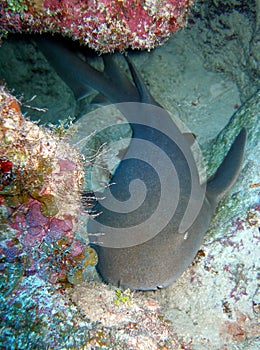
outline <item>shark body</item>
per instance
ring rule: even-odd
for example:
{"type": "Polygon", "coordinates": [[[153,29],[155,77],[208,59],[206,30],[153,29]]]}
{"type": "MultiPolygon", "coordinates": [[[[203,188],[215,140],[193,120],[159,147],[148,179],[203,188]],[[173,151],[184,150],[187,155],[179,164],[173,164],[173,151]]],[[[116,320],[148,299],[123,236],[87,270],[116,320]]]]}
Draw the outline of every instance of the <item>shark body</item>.
{"type": "MultiPolygon", "coordinates": [[[[166,167],[163,173],[163,180],[166,185],[166,191],[162,192],[161,181],[147,163],[139,161],[131,156],[140,153],[140,149],[135,141],[139,139],[153,143],[165,152],[174,165],[179,181],[179,200],[174,214],[156,235],[136,245],[116,244],[116,237],[114,246],[92,241],[92,245],[97,252],[98,258],[97,270],[105,282],[124,288],[129,288],[133,290],[153,290],[166,287],[179,277],[193,260],[203,241],[205,233],[208,229],[218,203],[228,192],[236,180],[240,171],[243,160],[246,141],[246,132],[243,128],[234,141],[224,160],[214,175],[208,182],[201,185],[197,173],[191,174],[190,169],[196,167],[190,147],[190,143],[171,119],[166,111],[159,114],[160,106],[151,95],[131,61],[127,60],[134,84],[123,74],[109,55],[104,55],[104,71],[100,72],[83,62],[72,52],[62,45],[52,41],[41,39],[39,46],[52,65],[74,92],[75,96],[90,87],[98,91],[108,100],[113,103],[130,102],[139,102],[153,106],[150,110],[140,108],[135,112],[139,114],[140,123],[129,120],[133,133],[132,139],[125,155],[115,172],[110,182],[115,184],[101,194],[105,199],[96,203],[93,210],[102,214],[90,220],[87,232],[95,234],[102,231],[109,237],[114,231],[127,228],[131,231],[133,227],[141,228],[140,235],[149,237],[149,233],[154,228],[150,225],[140,225],[154,211],[163,193],[174,192],[172,186],[172,172],[166,167]],[[140,179],[145,183],[147,191],[145,199],[139,208],[128,213],[116,213],[109,209],[109,194],[110,190],[114,197],[123,203],[129,199],[129,184],[136,179],[140,179]],[[195,197],[203,192],[203,198],[197,214],[191,224],[184,230],[180,230],[180,224],[183,220],[192,190],[190,185],[193,180],[197,191],[195,197]],[[156,126],[162,122],[158,118],[158,114],[162,115],[163,121],[173,132],[178,142],[173,142],[162,132],[154,127],[149,127],[149,123],[156,126]],[[110,227],[112,231],[107,232],[103,231],[104,227],[110,227]]],[[[122,105],[121,109],[128,119],[128,112],[122,105]]],[[[157,218],[163,221],[163,210],[157,218]]]]}

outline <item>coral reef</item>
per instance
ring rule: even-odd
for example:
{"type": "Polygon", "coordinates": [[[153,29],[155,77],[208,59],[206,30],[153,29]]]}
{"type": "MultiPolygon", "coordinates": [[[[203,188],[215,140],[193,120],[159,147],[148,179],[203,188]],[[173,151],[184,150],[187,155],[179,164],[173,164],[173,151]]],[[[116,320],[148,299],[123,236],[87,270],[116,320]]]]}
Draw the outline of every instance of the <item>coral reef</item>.
{"type": "MultiPolygon", "coordinates": [[[[124,349],[153,350],[163,349],[164,350],[172,350],[191,349],[176,335],[174,327],[170,326],[168,320],[162,316],[162,309],[158,302],[152,297],[148,297],[144,294],[140,293],[131,293],[129,290],[121,291],[117,289],[114,290],[100,283],[85,283],[80,285],[77,285],[72,295],[72,299],[84,315],[91,316],[92,321],[97,322],[103,330],[110,330],[110,334],[108,338],[112,341],[112,348],[124,349]]],[[[91,340],[92,350],[96,345],[95,349],[105,349],[108,344],[104,332],[102,336],[100,340],[96,336],[91,340]]]]}
{"type": "Polygon", "coordinates": [[[51,131],[24,118],[20,112],[19,101],[10,95],[5,88],[0,87],[0,143],[1,147],[0,156],[0,185],[1,243],[0,247],[1,265],[2,274],[8,273],[8,267],[16,265],[20,275],[30,276],[37,273],[41,278],[54,282],[61,281],[67,281],[72,274],[74,268],[77,275],[84,264],[85,259],[89,257],[88,252],[83,243],[75,238],[80,210],[80,192],[83,182],[84,174],[81,157],[66,141],[65,131],[58,127],[51,131]]]}
{"type": "Polygon", "coordinates": [[[76,307],[72,304],[70,304],[68,296],[64,290],[39,278],[37,275],[22,279],[11,295],[0,294],[1,311],[0,314],[0,348],[8,350],[15,349],[46,349],[44,348],[59,349],[65,342],[70,349],[73,346],[82,346],[89,340],[89,330],[92,326],[88,319],[82,317],[76,307]]]}
{"type": "Polygon", "coordinates": [[[125,349],[133,346],[139,349],[181,349],[173,331],[159,313],[160,306],[150,301],[146,301],[126,291],[112,290],[100,283],[91,285],[87,299],[91,310],[75,305],[78,300],[77,295],[74,291],[75,286],[81,282],[86,268],[96,263],[96,255],[92,249],[88,247],[82,238],[79,226],[83,227],[80,200],[80,192],[83,181],[83,170],[81,157],[70,145],[67,140],[72,131],[65,132],[63,127],[58,126],[51,130],[25,119],[20,112],[20,102],[2,86],[0,90],[0,285],[1,289],[0,298],[1,307],[0,314],[0,348],[9,349],[61,348],[74,349],[112,348],[125,349]]]}
{"type": "MultiPolygon", "coordinates": [[[[259,1],[231,0],[206,1],[198,0],[196,4],[193,22],[185,30],[178,32],[171,41],[149,54],[145,52],[134,57],[136,65],[149,83],[151,90],[160,102],[183,117],[190,116],[191,128],[204,143],[203,149],[210,173],[214,172],[241,126],[246,126],[248,133],[248,145],[244,170],[236,186],[228,198],[221,205],[203,246],[193,264],[177,282],[166,290],[155,293],[136,293],[132,296],[123,292],[119,294],[109,287],[99,283],[80,284],[65,290],[58,284],[51,284],[37,275],[25,276],[21,263],[1,261],[0,268],[1,291],[0,296],[0,349],[32,349],[36,348],[67,349],[133,349],[254,350],[259,348],[260,295],[258,283],[259,277],[259,155],[259,127],[260,93],[253,95],[259,88],[259,74],[251,68],[257,65],[260,50],[255,50],[260,41],[256,41],[259,31],[255,28],[254,5],[259,1]],[[215,91],[217,95],[215,100],[201,91],[203,85],[209,92],[215,80],[212,71],[200,71],[196,62],[198,52],[207,68],[219,73],[219,81],[227,88],[228,98],[224,104],[227,119],[222,118],[224,111],[219,102],[223,89],[215,91]],[[242,102],[253,96],[235,115],[233,121],[217,139],[211,140],[227,123],[230,117],[240,104],[240,99],[235,100],[227,76],[231,76],[238,85],[242,102]],[[186,74],[188,65],[196,83],[186,74]],[[250,50],[253,42],[255,51],[250,50]]],[[[9,69],[17,80],[20,72],[20,94],[30,87],[28,99],[34,94],[41,95],[30,82],[43,80],[48,90],[42,98],[43,104],[37,107],[46,107],[47,98],[55,98],[55,107],[69,108],[71,101],[64,97],[64,89],[57,97],[57,86],[45,76],[37,75],[35,71],[35,56],[31,46],[22,41],[19,46],[16,42],[12,50],[0,55],[5,63],[10,62],[13,51],[18,57],[13,66],[4,66],[1,75],[9,69]],[[23,50],[29,54],[26,63],[32,63],[32,70],[25,80],[23,67],[26,62],[20,57],[23,50]]],[[[49,113],[57,117],[57,111],[48,100],[49,113]]],[[[9,163],[0,166],[8,173],[9,163]]],[[[7,83],[17,90],[15,83],[7,83]]],[[[10,39],[1,48],[10,44],[10,39]]],[[[39,65],[38,72],[44,71],[39,65]]],[[[65,115],[63,109],[59,116],[65,115]]]]}
{"type": "Polygon", "coordinates": [[[1,18],[0,29],[0,34],[4,35],[8,32],[33,32],[40,33],[44,32],[61,33],[74,39],[102,53],[117,50],[123,50],[129,48],[146,49],[150,49],[162,44],[172,34],[184,26],[186,14],[192,2],[191,0],[147,0],[143,1],[135,0],[105,0],[93,1],[76,0],[70,1],[64,0],[60,1],[54,0],[21,0],[17,1],[2,1],[0,4],[0,14],[1,18]]]}

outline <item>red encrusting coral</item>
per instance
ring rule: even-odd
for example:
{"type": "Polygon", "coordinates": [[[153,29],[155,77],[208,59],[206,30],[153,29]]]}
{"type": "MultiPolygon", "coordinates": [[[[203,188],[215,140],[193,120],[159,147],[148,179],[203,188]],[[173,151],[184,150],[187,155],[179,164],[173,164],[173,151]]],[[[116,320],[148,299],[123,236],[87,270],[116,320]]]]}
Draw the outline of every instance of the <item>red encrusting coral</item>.
{"type": "Polygon", "coordinates": [[[63,0],[59,1],[55,0],[26,0],[21,3],[19,11],[9,7],[7,1],[0,2],[0,14],[1,18],[0,27],[0,33],[5,34],[8,32],[33,32],[40,33],[44,32],[59,33],[72,38],[102,53],[109,52],[116,50],[124,50],[128,48],[147,49],[151,49],[162,44],[173,33],[177,31],[185,25],[186,15],[193,0],[91,0],[87,1],[83,0],[63,0]]]}

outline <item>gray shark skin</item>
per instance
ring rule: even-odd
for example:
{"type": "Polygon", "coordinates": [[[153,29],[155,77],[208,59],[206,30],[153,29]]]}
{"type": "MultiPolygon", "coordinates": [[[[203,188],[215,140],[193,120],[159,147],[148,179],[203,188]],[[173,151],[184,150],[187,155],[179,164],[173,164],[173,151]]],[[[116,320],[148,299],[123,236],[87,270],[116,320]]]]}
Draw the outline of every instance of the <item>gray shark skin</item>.
{"type": "MultiPolygon", "coordinates": [[[[90,87],[98,91],[108,100],[113,103],[124,102],[138,102],[147,103],[157,107],[149,113],[142,113],[142,107],[138,112],[140,116],[140,124],[129,120],[133,133],[132,139],[128,149],[111,180],[111,186],[102,193],[103,200],[98,201],[94,206],[92,212],[101,214],[89,221],[88,228],[91,245],[96,251],[98,255],[97,270],[105,282],[123,288],[129,288],[133,290],[155,290],[166,287],[178,278],[185,270],[193,260],[201,245],[205,234],[208,229],[218,203],[228,192],[237,179],[242,165],[246,142],[246,132],[243,128],[236,138],[222,163],[212,178],[205,184],[200,185],[198,173],[191,174],[190,169],[196,167],[187,137],[181,133],[166,111],[163,115],[164,121],[174,133],[178,142],[174,142],[163,133],[155,128],[149,126],[149,120],[153,126],[161,121],[157,121],[156,108],[161,106],[154,100],[131,61],[127,58],[128,65],[131,72],[134,83],[133,85],[117,67],[109,54],[104,56],[104,72],[97,71],[81,60],[75,55],[60,44],[42,39],[40,48],[60,75],[76,94],[75,87],[79,81],[80,90],[90,87]],[[160,180],[148,163],[142,162],[130,156],[139,152],[135,142],[138,138],[153,143],[165,152],[174,164],[179,181],[179,200],[174,213],[168,223],[153,237],[135,245],[127,246],[109,246],[100,241],[96,234],[103,232],[101,227],[109,227],[117,229],[138,226],[155,211],[162,192],[160,180]],[[129,184],[134,179],[140,179],[146,184],[147,194],[141,206],[127,214],[114,212],[109,209],[109,191],[121,202],[129,200],[129,184]],[[192,178],[195,183],[198,192],[203,192],[203,199],[198,214],[189,227],[185,231],[180,230],[180,225],[187,207],[191,193],[191,182],[192,178]]],[[[166,192],[172,191],[172,174],[167,167],[163,175],[166,185],[166,192]]],[[[143,226],[140,235],[147,236],[152,228],[143,226]]],[[[128,111],[122,106],[121,110],[128,120],[128,111]]],[[[160,215],[158,221],[162,219],[160,215]]]]}
{"type": "MultiPolygon", "coordinates": [[[[201,245],[205,234],[208,229],[218,203],[228,192],[236,180],[241,166],[244,153],[244,148],[246,140],[246,134],[245,129],[242,129],[216,174],[207,185],[206,194],[199,214],[191,227],[185,233],[178,232],[178,226],[180,218],[178,212],[163,230],[152,239],[142,244],[131,247],[123,248],[108,248],[101,245],[93,245],[98,254],[98,260],[97,269],[105,282],[124,288],[129,288],[133,290],[154,290],[166,287],[176,280],[185,270],[193,260],[201,245]]],[[[99,220],[106,221],[106,224],[114,225],[118,225],[118,217],[106,217],[107,213],[99,202],[94,209],[97,211],[104,211],[100,216],[99,220]]],[[[120,188],[123,169],[119,166],[112,180],[117,184],[120,195],[122,196],[122,188],[120,188]]],[[[89,227],[90,232],[98,232],[98,226],[91,223],[89,227]]],[[[186,172],[184,167],[180,167],[184,185],[188,178],[183,178],[186,172]]],[[[118,195],[117,190],[115,185],[114,195],[118,195]]],[[[157,199],[153,198],[152,203],[157,199]]]]}
{"type": "Polygon", "coordinates": [[[139,102],[140,98],[138,92],[131,82],[118,70],[116,65],[112,59],[107,55],[103,55],[104,65],[104,72],[100,72],[84,61],[70,48],[66,44],[63,40],[56,40],[52,38],[39,35],[41,36],[35,36],[34,40],[46,58],[57,73],[71,89],[77,99],[83,98],[87,94],[89,93],[89,87],[99,92],[112,103],[131,101],[139,102]]]}

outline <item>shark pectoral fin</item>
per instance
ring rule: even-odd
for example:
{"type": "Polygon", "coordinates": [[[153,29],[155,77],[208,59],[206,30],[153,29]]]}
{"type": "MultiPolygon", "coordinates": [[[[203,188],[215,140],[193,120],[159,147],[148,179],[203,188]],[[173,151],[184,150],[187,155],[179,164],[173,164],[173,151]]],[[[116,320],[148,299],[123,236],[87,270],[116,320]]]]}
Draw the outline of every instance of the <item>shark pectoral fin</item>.
{"type": "Polygon", "coordinates": [[[72,91],[74,94],[76,100],[78,101],[84,99],[84,98],[89,96],[94,93],[94,90],[90,88],[89,88],[84,84],[80,84],[79,82],[75,82],[75,85],[73,81],[70,82],[70,87],[72,91]]]}
{"type": "Polygon", "coordinates": [[[207,194],[208,198],[213,200],[216,203],[220,201],[227,193],[235,182],[239,174],[242,164],[244,156],[245,151],[246,139],[246,130],[247,129],[243,128],[238,135],[232,145],[222,163],[217,170],[214,176],[210,178],[207,184],[207,194]]]}
{"type": "Polygon", "coordinates": [[[110,103],[109,99],[104,96],[105,95],[99,94],[95,96],[91,102],[91,105],[101,106],[105,106],[109,104],[110,104],[110,103]]]}

